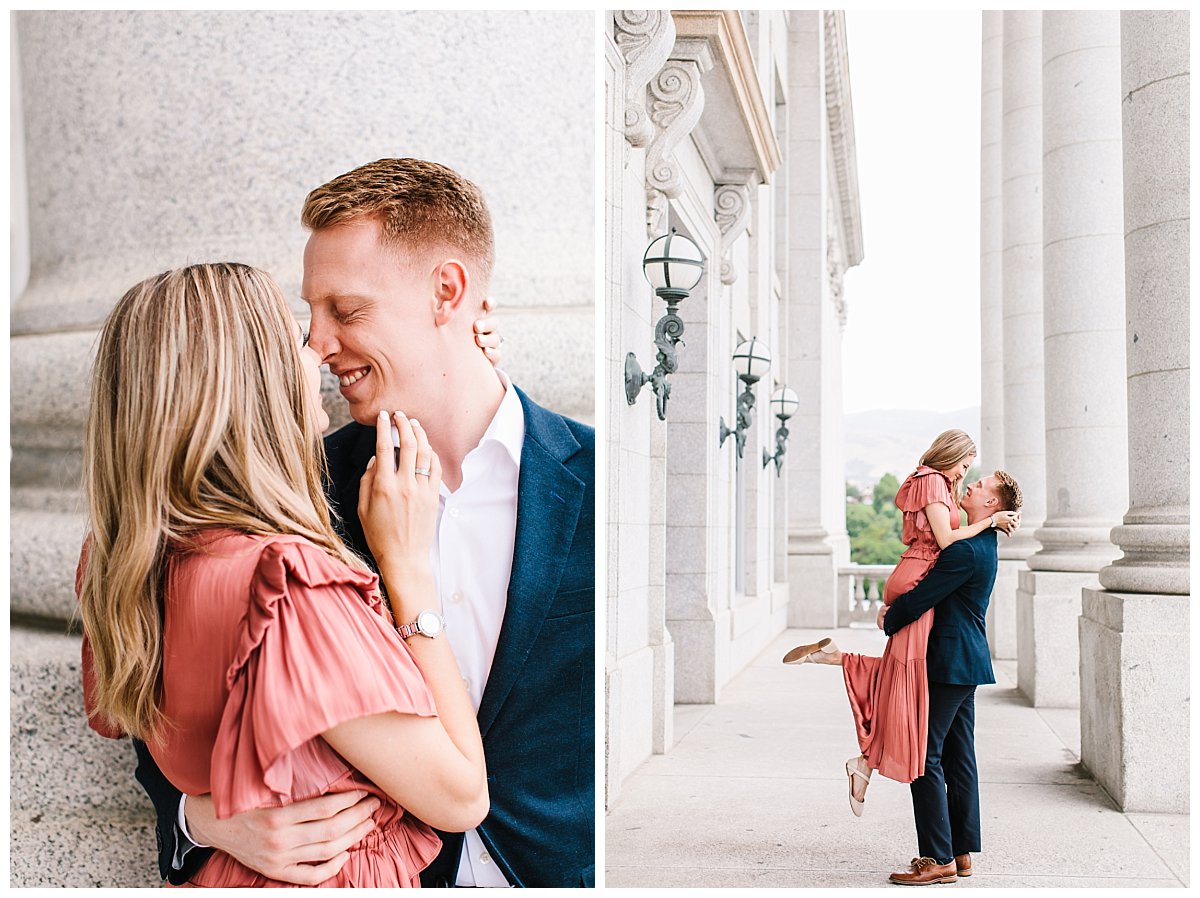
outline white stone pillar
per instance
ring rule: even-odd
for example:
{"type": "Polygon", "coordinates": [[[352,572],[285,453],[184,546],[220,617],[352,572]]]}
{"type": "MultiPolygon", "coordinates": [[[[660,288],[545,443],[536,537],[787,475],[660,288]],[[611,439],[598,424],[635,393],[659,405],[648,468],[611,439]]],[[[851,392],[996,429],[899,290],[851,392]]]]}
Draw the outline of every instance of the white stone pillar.
{"type": "MultiPolygon", "coordinates": [[[[731,467],[717,445],[715,421],[724,403],[728,353],[721,315],[721,233],[712,214],[712,187],[705,191],[705,205],[700,206],[688,186],[686,163],[675,156],[690,147],[690,134],[700,120],[705,100],[702,76],[715,65],[707,40],[677,38],[666,63],[650,82],[650,115],[657,129],[646,150],[645,167],[649,238],[674,227],[694,241],[707,261],[703,278],[678,308],[685,330],[671,387],[666,423],[664,500],[650,521],[652,534],[661,526],[664,532],[664,614],[673,654],[673,696],[676,703],[714,703],[728,670],[728,559],[722,556],[730,533],[726,509],[731,467]]],[[[659,480],[648,484],[657,493],[659,480]]]]}
{"type": "Polygon", "coordinates": [[[1101,589],[1085,589],[1079,626],[1081,657],[1081,761],[1124,811],[1188,813],[1190,776],[1189,541],[1189,198],[1189,13],[1185,11],[1122,11],[1121,40],[1128,399],[1129,509],[1111,535],[1124,556],[1099,572],[1101,589]]]}
{"type": "Polygon", "coordinates": [[[1047,521],[1035,534],[1043,548],[1026,560],[1030,570],[1019,572],[1018,611],[1018,687],[1037,706],[1078,707],[1079,698],[1078,620],[1083,586],[1097,587],[1096,573],[1119,554],[1108,537],[1127,505],[1124,321],[1125,310],[1123,248],[1120,51],[1120,14],[1116,11],[1046,11],[1043,16],[1043,63],[1044,311],[1047,521]]]}
{"type": "Polygon", "coordinates": [[[825,297],[826,244],[824,203],[826,194],[824,117],[826,112],[821,63],[822,17],[819,11],[792,11],[790,20],[788,70],[788,139],[783,166],[788,184],[788,214],[790,222],[785,293],[789,322],[786,379],[799,396],[800,406],[788,424],[791,435],[785,462],[788,472],[788,578],[790,585],[788,625],[795,627],[836,627],[837,620],[835,548],[825,519],[828,490],[823,478],[833,476],[841,483],[845,473],[824,471],[827,415],[827,370],[822,354],[832,308],[825,297]]]}
{"type": "MultiPolygon", "coordinates": [[[[673,377],[667,424],[667,470],[665,503],[666,555],[665,591],[667,624],[674,647],[674,697],[676,703],[715,703],[730,671],[730,598],[732,583],[732,505],[733,439],[718,446],[718,410],[728,411],[737,381],[730,370],[731,338],[719,312],[720,278],[710,265],[703,278],[679,310],[685,324],[686,349],[679,353],[679,369],[673,377]]],[[[707,234],[701,229],[704,219],[692,219],[692,227],[679,229],[698,244],[709,260],[717,257],[712,250],[719,245],[715,223],[707,234]]]]}
{"type": "Polygon", "coordinates": [[[605,259],[607,370],[612,381],[607,393],[607,633],[605,663],[605,768],[606,808],[617,800],[623,781],[653,753],[664,753],[673,742],[673,647],[665,622],[665,540],[666,426],[657,418],[654,394],[646,387],[633,407],[627,403],[622,381],[626,354],[633,350],[648,369],[654,367],[654,326],[666,309],[644,278],[640,263],[646,246],[645,146],[658,131],[647,109],[647,85],[668,57],[676,34],[670,12],[617,10],[609,20],[610,40],[605,42],[606,103],[605,128],[605,259]]]}
{"type": "Polygon", "coordinates": [[[1002,173],[1001,140],[1002,131],[1003,13],[999,11],[983,11],[981,83],[981,190],[980,259],[981,397],[980,430],[977,443],[980,463],[992,470],[1004,464],[1004,421],[1002,237],[1002,173]]]}
{"type": "MultiPolygon", "coordinates": [[[[1003,97],[1003,13],[999,11],[982,11],[981,85],[980,319],[981,409],[980,413],[979,462],[983,469],[994,470],[1004,466],[1004,341],[1002,260],[1003,256],[1003,183],[1002,173],[1003,97]]],[[[997,608],[1002,604],[994,588],[986,619],[989,643],[992,653],[997,654],[998,638],[1007,648],[1011,640],[1007,627],[1002,638],[997,631],[997,608]]],[[[1001,579],[1000,584],[1007,593],[1008,582],[1001,579]]]]}
{"type": "Polygon", "coordinates": [[[1041,11],[1007,11],[1003,13],[1002,158],[1002,245],[1004,412],[1004,468],[1020,482],[1024,497],[1022,529],[1011,539],[1001,539],[999,570],[991,604],[993,654],[1000,659],[1016,657],[1016,581],[1025,559],[1039,547],[1032,535],[1045,516],[1045,479],[1042,290],[1042,94],[1041,11]]]}
{"type": "Polygon", "coordinates": [[[26,182],[24,120],[20,83],[19,49],[17,40],[18,30],[15,26],[15,13],[10,13],[10,263],[10,304],[23,292],[29,276],[30,260],[28,213],[28,200],[26,182]]]}

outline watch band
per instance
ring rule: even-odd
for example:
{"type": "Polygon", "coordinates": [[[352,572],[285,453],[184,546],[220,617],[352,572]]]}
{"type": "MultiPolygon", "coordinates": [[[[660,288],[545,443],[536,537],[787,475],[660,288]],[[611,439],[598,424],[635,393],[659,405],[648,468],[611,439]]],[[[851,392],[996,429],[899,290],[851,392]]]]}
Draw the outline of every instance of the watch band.
{"type": "Polygon", "coordinates": [[[417,622],[415,621],[410,623],[397,626],[397,631],[402,639],[406,639],[420,632],[417,627],[417,622]]]}

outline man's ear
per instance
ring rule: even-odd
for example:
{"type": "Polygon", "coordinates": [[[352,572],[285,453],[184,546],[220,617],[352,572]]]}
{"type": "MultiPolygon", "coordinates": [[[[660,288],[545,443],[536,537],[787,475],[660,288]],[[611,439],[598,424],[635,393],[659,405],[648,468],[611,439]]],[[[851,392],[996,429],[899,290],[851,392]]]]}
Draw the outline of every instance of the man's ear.
{"type": "Polygon", "coordinates": [[[470,282],[470,277],[465,265],[457,259],[447,259],[439,264],[433,273],[434,324],[440,327],[449,324],[467,296],[470,282]]]}
{"type": "Polygon", "coordinates": [[[995,496],[990,496],[984,503],[985,507],[989,507],[997,505],[999,502],[999,498],[995,496]]]}

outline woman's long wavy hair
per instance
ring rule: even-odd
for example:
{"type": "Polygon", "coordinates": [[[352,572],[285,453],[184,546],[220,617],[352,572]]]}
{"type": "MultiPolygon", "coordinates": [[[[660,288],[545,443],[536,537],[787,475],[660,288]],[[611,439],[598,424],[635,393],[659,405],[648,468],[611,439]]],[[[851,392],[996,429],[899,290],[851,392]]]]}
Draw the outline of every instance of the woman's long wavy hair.
{"type": "Polygon", "coordinates": [[[196,547],[194,537],[205,528],[229,528],[249,534],[297,534],[359,570],[367,568],[337,537],[322,488],[325,460],[315,406],[304,382],[293,319],[280,289],[267,274],[240,263],[213,263],[166,271],[133,287],[119,301],[102,328],[93,369],[84,447],[84,479],[89,516],[88,551],[79,582],[81,617],[95,660],[95,715],[144,741],[156,738],[165,722],[158,706],[162,669],[162,594],[170,553],[196,547]]]}
{"type": "MultiPolygon", "coordinates": [[[[979,454],[973,441],[963,430],[953,429],[940,434],[922,456],[918,464],[943,471],[956,467],[965,459],[979,454]]],[[[961,500],[964,489],[964,477],[952,478],[952,491],[956,500],[961,500]]]]}

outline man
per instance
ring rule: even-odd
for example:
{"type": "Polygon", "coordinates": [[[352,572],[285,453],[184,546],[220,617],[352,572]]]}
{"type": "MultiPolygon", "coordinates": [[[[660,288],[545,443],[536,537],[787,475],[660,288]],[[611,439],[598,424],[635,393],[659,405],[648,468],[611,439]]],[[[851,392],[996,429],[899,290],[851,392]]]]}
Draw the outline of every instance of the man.
{"type": "MultiPolygon", "coordinates": [[[[301,218],[311,233],[304,256],[303,298],[311,309],[309,343],[337,377],[354,421],[327,438],[331,503],[341,515],[345,540],[371,561],[357,512],[359,481],[375,450],[375,423],[380,409],[399,410],[421,421],[442,464],[443,485],[433,560],[446,632],[476,708],[487,762],[491,811],[477,829],[467,834],[440,834],[444,850],[421,876],[424,886],[592,886],[594,882],[594,430],[537,406],[495,369],[476,345],[473,325],[486,294],[494,254],[491,218],[478,187],[444,166],[412,159],[385,159],[358,168],[311,192],[301,218]]],[[[181,799],[140,744],[137,776],[154,801],[159,818],[160,868],[172,882],[183,882],[209,853],[193,844],[217,847],[269,876],[308,886],[324,880],[345,863],[345,851],[369,831],[374,801],[340,794],[216,821],[207,795],[181,799]]]]}
{"type": "MultiPolygon", "coordinates": [[[[933,568],[911,591],[895,599],[883,620],[883,629],[890,636],[936,606],[926,657],[929,688],[928,741],[923,775],[910,783],[920,856],[912,861],[909,870],[890,874],[892,883],[911,885],[950,882],[971,874],[971,853],[980,851],[980,817],[977,768],[974,747],[974,698],[977,685],[995,683],[985,631],[985,616],[997,571],[996,532],[990,528],[969,539],[956,542],[942,550],[933,568]]],[[[1023,499],[1018,484],[1007,472],[999,471],[968,486],[961,503],[971,525],[1003,510],[1019,511],[1023,499]]]]}

